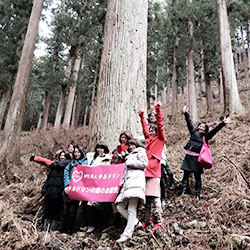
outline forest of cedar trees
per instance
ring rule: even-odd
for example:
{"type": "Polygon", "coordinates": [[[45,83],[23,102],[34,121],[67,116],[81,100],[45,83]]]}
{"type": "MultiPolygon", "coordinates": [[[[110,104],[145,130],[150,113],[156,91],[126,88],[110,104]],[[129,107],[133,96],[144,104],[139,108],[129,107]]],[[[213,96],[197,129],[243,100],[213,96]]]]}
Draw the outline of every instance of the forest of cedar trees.
{"type": "MultiPolygon", "coordinates": [[[[0,0],[0,142],[0,249],[53,249],[58,250],[83,249],[250,249],[250,194],[249,190],[250,138],[250,0],[54,0],[0,0]],[[91,235],[81,231],[84,210],[79,206],[77,216],[77,231],[73,234],[65,234],[58,230],[49,232],[43,229],[43,200],[41,190],[49,172],[49,168],[30,161],[32,153],[53,160],[55,152],[60,149],[66,150],[68,143],[80,144],[87,153],[93,151],[97,142],[104,141],[108,146],[111,153],[118,144],[121,131],[130,130],[137,139],[143,136],[138,110],[143,110],[146,117],[160,100],[164,119],[167,159],[174,175],[175,187],[172,191],[166,186],[164,201],[162,205],[162,215],[164,222],[160,230],[154,231],[151,227],[135,230],[132,239],[124,243],[116,243],[126,224],[117,228],[111,221],[101,222],[91,235]],[[200,201],[195,200],[194,177],[190,176],[190,193],[181,196],[183,171],[181,167],[185,154],[184,148],[190,136],[183,113],[185,105],[195,126],[205,120],[211,129],[228,116],[231,121],[209,141],[213,160],[213,167],[204,171],[200,201]]],[[[139,219],[143,207],[138,212],[139,219]]]]}

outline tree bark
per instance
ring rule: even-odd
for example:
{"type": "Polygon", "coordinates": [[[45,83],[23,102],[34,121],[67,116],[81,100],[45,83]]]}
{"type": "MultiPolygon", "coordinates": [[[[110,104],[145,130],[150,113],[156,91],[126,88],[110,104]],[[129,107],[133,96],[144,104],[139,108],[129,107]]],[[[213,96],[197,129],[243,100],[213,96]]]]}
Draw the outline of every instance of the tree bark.
{"type": "Polygon", "coordinates": [[[172,97],[171,114],[171,123],[175,123],[177,119],[177,112],[178,96],[177,87],[178,89],[177,81],[178,77],[177,76],[177,64],[176,53],[178,48],[178,44],[179,42],[178,37],[176,37],[174,46],[173,57],[173,65],[172,82],[172,97]]]}
{"type": "Polygon", "coordinates": [[[20,162],[20,143],[21,133],[23,121],[23,117],[28,86],[34,50],[38,30],[38,26],[44,0],[34,0],[31,14],[26,35],[19,64],[16,78],[10,104],[4,129],[4,139],[0,151],[0,159],[4,158],[8,161],[17,163],[20,162]]]}
{"type": "Polygon", "coordinates": [[[230,95],[225,98],[229,100],[229,106],[223,110],[229,110],[230,115],[235,114],[244,114],[244,108],[241,103],[239,95],[237,82],[236,79],[235,70],[233,60],[231,41],[229,24],[225,0],[216,0],[217,12],[218,24],[219,34],[220,46],[221,58],[223,73],[225,81],[224,92],[225,90],[225,95],[230,95]]]}
{"type": "Polygon", "coordinates": [[[220,67],[219,85],[219,89],[220,103],[222,105],[224,105],[224,94],[223,83],[223,79],[222,70],[220,67]]]}
{"type": "Polygon", "coordinates": [[[4,118],[7,108],[10,98],[11,94],[11,88],[9,87],[8,86],[7,90],[2,92],[0,104],[0,131],[2,127],[4,122],[4,118]]]}
{"type": "Polygon", "coordinates": [[[86,126],[87,122],[88,109],[88,105],[87,107],[86,105],[83,119],[83,126],[86,126]]]}
{"type": "Polygon", "coordinates": [[[248,72],[247,79],[249,82],[250,74],[250,18],[248,21],[248,54],[247,52],[248,56],[248,72]]]}
{"type": "Polygon", "coordinates": [[[51,88],[45,93],[46,95],[46,96],[43,112],[42,118],[41,125],[40,129],[42,130],[46,130],[47,126],[49,111],[51,100],[52,90],[51,88]]]}
{"type": "Polygon", "coordinates": [[[81,113],[82,105],[82,96],[79,92],[77,95],[76,102],[76,106],[74,118],[74,122],[73,123],[75,127],[77,127],[81,124],[80,119],[80,115],[82,112],[81,113]]]}
{"type": "Polygon", "coordinates": [[[66,98],[67,84],[69,80],[71,74],[73,62],[74,60],[75,59],[73,54],[70,54],[67,66],[65,72],[65,76],[63,81],[63,85],[62,88],[58,105],[55,119],[54,126],[55,129],[59,129],[61,124],[64,108],[66,98]]]}
{"type": "Polygon", "coordinates": [[[117,145],[120,134],[122,130],[131,130],[135,137],[142,134],[139,118],[137,111],[140,109],[146,110],[146,72],[147,28],[147,21],[148,1],[144,0],[121,0],[119,1],[113,0],[108,1],[104,35],[104,40],[97,93],[97,107],[91,127],[90,146],[94,146],[97,141],[104,140],[112,150],[117,145]]]}
{"type": "Polygon", "coordinates": [[[70,125],[70,122],[73,109],[73,104],[75,96],[76,85],[79,72],[81,64],[81,52],[80,47],[78,47],[75,52],[75,56],[76,56],[75,60],[74,65],[72,76],[73,84],[69,86],[69,91],[66,106],[64,116],[63,125],[62,123],[63,128],[68,129],[70,125]]]}
{"type": "Polygon", "coordinates": [[[206,91],[207,107],[207,111],[208,115],[212,116],[213,114],[213,100],[211,84],[209,75],[210,75],[208,59],[207,58],[206,46],[204,42],[203,56],[203,65],[205,81],[206,91]]]}
{"type": "MultiPolygon", "coordinates": [[[[194,79],[194,54],[192,46],[194,45],[190,45],[190,48],[189,48],[187,60],[188,60],[187,74],[188,84],[188,104],[190,112],[190,114],[194,123],[198,121],[197,107],[196,100],[195,80],[194,79]]],[[[193,24],[192,20],[189,19],[188,22],[188,35],[192,41],[193,38],[193,24]]],[[[190,3],[192,3],[192,0],[189,0],[190,3]]]]}

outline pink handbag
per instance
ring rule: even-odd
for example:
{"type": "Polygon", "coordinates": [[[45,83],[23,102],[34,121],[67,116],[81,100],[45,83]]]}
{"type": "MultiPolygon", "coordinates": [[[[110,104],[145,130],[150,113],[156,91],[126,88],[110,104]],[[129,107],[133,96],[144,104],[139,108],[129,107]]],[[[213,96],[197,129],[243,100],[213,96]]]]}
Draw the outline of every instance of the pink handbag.
{"type": "Polygon", "coordinates": [[[212,168],[212,162],[211,151],[208,144],[207,144],[205,140],[205,135],[203,138],[203,145],[200,152],[199,156],[198,161],[201,165],[204,168],[208,169],[212,168]]]}

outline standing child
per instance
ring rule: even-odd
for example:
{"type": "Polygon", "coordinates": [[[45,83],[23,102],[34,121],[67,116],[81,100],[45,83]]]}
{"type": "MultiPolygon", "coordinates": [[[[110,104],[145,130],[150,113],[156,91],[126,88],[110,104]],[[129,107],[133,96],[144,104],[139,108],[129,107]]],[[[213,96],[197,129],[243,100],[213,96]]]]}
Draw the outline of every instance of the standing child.
{"type": "Polygon", "coordinates": [[[209,132],[209,127],[207,123],[203,122],[199,123],[197,127],[194,127],[186,106],[184,106],[183,111],[189,132],[190,132],[190,138],[188,142],[184,148],[186,151],[186,155],[182,164],[181,168],[184,172],[182,183],[182,194],[186,194],[188,190],[189,184],[189,177],[191,173],[194,173],[195,181],[196,199],[199,200],[200,198],[200,193],[202,185],[201,179],[201,175],[203,172],[203,168],[198,161],[199,154],[201,150],[203,143],[203,138],[205,135],[205,141],[207,142],[221,129],[229,122],[229,118],[226,118],[221,122],[213,129],[209,132]]]}
{"type": "Polygon", "coordinates": [[[131,238],[134,231],[135,226],[140,223],[137,217],[137,207],[139,202],[145,203],[145,169],[148,163],[146,151],[143,147],[138,141],[134,139],[130,139],[128,142],[128,150],[129,154],[125,158],[126,165],[126,169],[124,173],[122,187],[120,192],[115,202],[118,203],[117,208],[120,213],[127,221],[127,225],[119,239],[116,241],[120,243],[126,241],[131,238]]]}
{"type": "Polygon", "coordinates": [[[139,113],[141,120],[144,135],[145,139],[145,147],[147,155],[149,162],[147,166],[145,174],[146,178],[146,201],[144,217],[143,228],[151,224],[151,215],[154,222],[153,230],[161,229],[163,221],[162,222],[161,210],[160,189],[161,167],[161,162],[162,152],[166,139],[163,124],[163,115],[160,109],[160,101],[155,105],[156,119],[156,125],[152,124],[149,126],[144,116],[144,112],[140,110],[139,113]],[[153,201],[153,210],[151,204],[153,201]]]}

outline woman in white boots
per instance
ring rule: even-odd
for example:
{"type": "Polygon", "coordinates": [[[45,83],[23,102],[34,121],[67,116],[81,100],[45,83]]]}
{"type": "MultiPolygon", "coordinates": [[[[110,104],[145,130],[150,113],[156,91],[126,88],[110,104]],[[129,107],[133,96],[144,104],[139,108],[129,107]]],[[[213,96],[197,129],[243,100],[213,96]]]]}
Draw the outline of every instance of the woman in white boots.
{"type": "Polygon", "coordinates": [[[141,202],[145,203],[145,169],[148,164],[148,160],[147,156],[146,151],[141,143],[135,139],[130,139],[128,142],[128,154],[125,158],[126,167],[123,178],[122,183],[122,187],[120,192],[115,202],[117,204],[117,209],[123,217],[127,219],[127,224],[123,232],[117,242],[121,243],[127,241],[132,238],[135,227],[142,225],[137,218],[137,208],[139,203],[141,202]]]}

